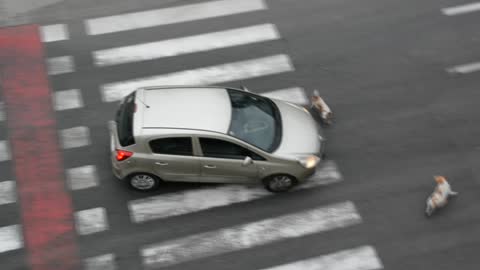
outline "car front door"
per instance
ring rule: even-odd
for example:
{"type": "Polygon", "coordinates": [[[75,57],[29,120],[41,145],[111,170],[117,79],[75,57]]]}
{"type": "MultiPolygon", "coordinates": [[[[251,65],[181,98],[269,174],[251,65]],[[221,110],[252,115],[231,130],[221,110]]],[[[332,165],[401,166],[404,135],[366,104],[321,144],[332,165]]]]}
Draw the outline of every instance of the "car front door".
{"type": "Polygon", "coordinates": [[[169,137],[167,138],[160,138],[149,141],[149,146],[152,152],[151,159],[151,164],[156,175],[160,176],[163,180],[191,182],[198,181],[200,176],[200,164],[199,157],[193,156],[192,137],[169,137]]]}
{"type": "Polygon", "coordinates": [[[227,183],[244,183],[253,182],[258,179],[258,168],[254,161],[247,164],[244,164],[245,157],[250,156],[253,160],[258,159],[259,156],[247,149],[234,143],[224,140],[213,138],[200,137],[199,142],[201,147],[202,155],[200,162],[202,181],[206,182],[227,183]]]}

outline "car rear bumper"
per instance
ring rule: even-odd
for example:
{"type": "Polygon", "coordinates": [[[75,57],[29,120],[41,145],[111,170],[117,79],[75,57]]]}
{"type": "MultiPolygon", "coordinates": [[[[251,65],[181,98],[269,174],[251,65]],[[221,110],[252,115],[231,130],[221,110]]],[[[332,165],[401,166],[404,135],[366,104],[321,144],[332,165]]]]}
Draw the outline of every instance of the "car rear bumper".
{"type": "Polygon", "coordinates": [[[112,165],[112,172],[115,177],[120,180],[122,180],[124,178],[122,174],[121,175],[121,171],[118,167],[117,169],[113,163],[112,165]]]}

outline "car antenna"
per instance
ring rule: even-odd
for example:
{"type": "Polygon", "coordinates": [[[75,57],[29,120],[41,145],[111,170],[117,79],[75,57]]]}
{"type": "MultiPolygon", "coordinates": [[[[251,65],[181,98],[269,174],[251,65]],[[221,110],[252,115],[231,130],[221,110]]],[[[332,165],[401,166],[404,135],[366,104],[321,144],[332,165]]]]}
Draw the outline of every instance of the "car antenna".
{"type": "Polygon", "coordinates": [[[150,106],[148,105],[143,101],[139,98],[137,98],[146,108],[150,108],[150,106]]]}

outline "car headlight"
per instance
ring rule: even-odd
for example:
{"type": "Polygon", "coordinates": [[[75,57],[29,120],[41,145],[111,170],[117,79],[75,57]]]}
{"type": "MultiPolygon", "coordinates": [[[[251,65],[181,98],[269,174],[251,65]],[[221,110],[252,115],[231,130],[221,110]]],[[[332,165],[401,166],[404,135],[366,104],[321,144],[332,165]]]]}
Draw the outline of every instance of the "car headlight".
{"type": "Polygon", "coordinates": [[[316,166],[320,160],[321,159],[317,156],[313,155],[302,158],[299,158],[298,161],[302,166],[308,169],[315,167],[317,167],[316,166]]]}

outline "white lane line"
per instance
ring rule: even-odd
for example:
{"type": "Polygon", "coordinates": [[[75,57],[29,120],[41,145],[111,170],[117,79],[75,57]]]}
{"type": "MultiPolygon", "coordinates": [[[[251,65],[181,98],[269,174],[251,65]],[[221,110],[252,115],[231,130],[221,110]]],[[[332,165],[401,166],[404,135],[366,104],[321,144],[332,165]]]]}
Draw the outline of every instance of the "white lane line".
{"type": "Polygon", "coordinates": [[[0,122],[2,122],[6,120],[5,109],[4,103],[2,102],[0,102],[0,122]]]}
{"type": "MultiPolygon", "coordinates": [[[[163,218],[187,214],[217,207],[226,206],[236,203],[244,202],[262,198],[272,196],[272,193],[267,191],[262,187],[248,187],[244,185],[226,185],[215,188],[208,188],[197,190],[173,193],[149,197],[131,201],[128,204],[131,220],[136,223],[141,223],[163,218]]],[[[305,183],[299,186],[298,189],[307,189],[332,184],[342,180],[340,173],[335,174],[336,166],[334,162],[330,162],[323,165],[316,175],[315,175],[305,183]]]]}
{"type": "Polygon", "coordinates": [[[87,235],[100,232],[107,230],[109,227],[106,213],[106,209],[102,207],[88,209],[75,212],[75,223],[78,234],[83,235],[87,235]]]}
{"type": "Polygon", "coordinates": [[[61,144],[63,148],[63,149],[67,149],[81,147],[86,146],[90,144],[90,132],[88,127],[82,126],[78,126],[80,127],[75,127],[61,130],[60,133],[61,144]]]}
{"type": "Polygon", "coordinates": [[[9,225],[11,226],[0,227],[0,253],[13,250],[19,249],[23,247],[23,238],[21,232],[21,226],[19,225],[9,225]]]}
{"type": "Polygon", "coordinates": [[[54,106],[55,110],[59,111],[64,110],[80,108],[84,106],[82,97],[81,92],[79,89],[69,89],[71,90],[66,90],[58,91],[54,92],[53,99],[54,106]]]}
{"type": "Polygon", "coordinates": [[[5,141],[0,141],[0,162],[5,161],[7,161],[11,159],[10,149],[8,143],[5,141]]]}
{"type": "Polygon", "coordinates": [[[74,66],[74,61],[72,56],[61,56],[57,57],[47,58],[47,64],[48,74],[51,75],[57,75],[74,72],[75,71],[74,66]]]}
{"type": "Polygon", "coordinates": [[[57,41],[68,40],[69,39],[69,35],[67,27],[65,24],[56,24],[52,25],[40,26],[40,32],[41,38],[43,42],[53,42],[57,41]]]}
{"type": "Polygon", "coordinates": [[[474,63],[470,63],[462,65],[455,66],[451,68],[447,69],[447,72],[454,74],[457,73],[461,74],[465,74],[473,72],[480,71],[480,62],[472,62],[474,63]]]}
{"type": "Polygon", "coordinates": [[[0,205],[2,205],[16,202],[16,186],[15,181],[3,181],[1,182],[0,183],[0,205]]]}
{"type": "Polygon", "coordinates": [[[203,85],[219,83],[258,77],[293,71],[294,69],[290,59],[287,55],[281,54],[266,57],[247,60],[196,69],[177,72],[156,76],[137,79],[126,81],[104,84],[101,88],[102,97],[104,102],[110,102],[119,100],[136,89],[147,86],[172,85],[203,85]]]}
{"type": "Polygon", "coordinates": [[[277,90],[269,92],[263,93],[260,95],[264,96],[285,101],[290,102],[301,105],[305,105],[309,103],[309,99],[307,97],[303,88],[299,87],[291,87],[293,88],[289,88],[277,90]]]}
{"type": "Polygon", "coordinates": [[[274,242],[308,235],[345,227],[360,223],[361,218],[352,202],[345,202],[324,207],[312,209],[296,213],[240,225],[232,227],[198,234],[157,244],[149,245],[141,250],[141,254],[143,258],[143,264],[147,267],[165,267],[183,262],[249,248],[274,242]]]}
{"type": "Polygon", "coordinates": [[[170,57],[184,54],[207,51],[241,45],[278,39],[281,37],[273,24],[258,25],[216,32],[180,38],[140,44],[129,46],[106,49],[92,52],[95,65],[100,66],[106,66],[156,59],[166,57],[170,57]]]}
{"type": "Polygon", "coordinates": [[[71,190],[78,190],[85,189],[93,187],[98,186],[98,176],[96,171],[96,167],[93,165],[89,165],[85,166],[67,169],[66,173],[67,175],[67,179],[68,185],[71,190]]]}
{"type": "Polygon", "coordinates": [[[263,0],[244,0],[240,1],[232,0],[222,0],[220,1],[213,1],[195,4],[186,5],[175,7],[138,12],[91,19],[85,21],[86,30],[88,35],[96,35],[138,29],[171,24],[211,18],[249,12],[266,9],[266,6],[263,0]]]}
{"type": "Polygon", "coordinates": [[[344,250],[329,254],[317,257],[291,263],[270,268],[264,269],[262,270],[340,270],[374,270],[383,269],[383,265],[380,260],[374,248],[370,246],[362,246],[352,249],[344,250]]]}
{"type": "Polygon", "coordinates": [[[445,8],[442,9],[442,13],[449,16],[458,15],[472,12],[479,11],[480,11],[480,2],[475,2],[473,3],[468,4],[457,6],[456,6],[445,8]]]}
{"type": "Polygon", "coordinates": [[[115,258],[114,254],[103,254],[105,255],[101,255],[93,257],[88,258],[84,260],[84,270],[113,270],[117,269],[115,262],[115,258]]]}

